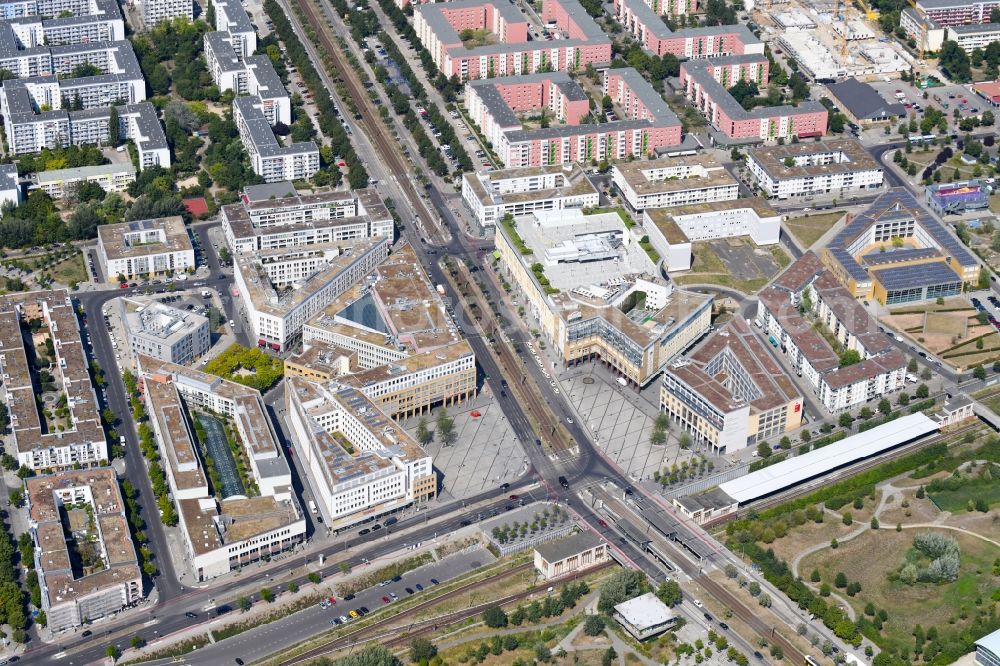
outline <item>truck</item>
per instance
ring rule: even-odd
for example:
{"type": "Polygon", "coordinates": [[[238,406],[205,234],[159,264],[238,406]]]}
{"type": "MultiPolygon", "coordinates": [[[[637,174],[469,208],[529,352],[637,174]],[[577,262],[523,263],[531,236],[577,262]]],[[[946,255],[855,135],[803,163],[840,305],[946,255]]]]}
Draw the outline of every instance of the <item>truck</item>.
{"type": "Polygon", "coordinates": [[[445,291],[443,285],[441,284],[436,284],[436,289],[439,295],[445,295],[445,291]]]}
{"type": "Polygon", "coordinates": [[[917,375],[911,373],[907,373],[906,376],[906,381],[911,383],[915,383],[919,380],[918,379],[917,375]]]}
{"type": "Polygon", "coordinates": [[[309,503],[310,512],[314,515],[318,513],[318,510],[314,500],[310,500],[309,503]]]}

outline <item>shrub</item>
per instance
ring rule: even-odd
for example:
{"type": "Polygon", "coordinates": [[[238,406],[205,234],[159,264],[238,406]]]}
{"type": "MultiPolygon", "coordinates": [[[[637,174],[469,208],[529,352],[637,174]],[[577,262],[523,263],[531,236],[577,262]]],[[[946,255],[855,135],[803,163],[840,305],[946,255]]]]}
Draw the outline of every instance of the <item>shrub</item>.
{"type": "Polygon", "coordinates": [[[604,630],[606,625],[604,619],[598,615],[588,615],[585,621],[583,631],[588,636],[599,636],[604,630]]]}
{"type": "Polygon", "coordinates": [[[484,611],[482,617],[484,623],[491,628],[502,628],[507,626],[508,622],[508,615],[498,606],[493,606],[484,611]]]}

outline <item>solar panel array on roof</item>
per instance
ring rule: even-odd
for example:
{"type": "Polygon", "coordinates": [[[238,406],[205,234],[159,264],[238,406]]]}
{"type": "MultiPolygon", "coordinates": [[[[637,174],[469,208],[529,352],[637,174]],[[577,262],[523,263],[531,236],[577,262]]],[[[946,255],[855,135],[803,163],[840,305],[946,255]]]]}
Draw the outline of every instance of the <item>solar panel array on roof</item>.
{"type": "Polygon", "coordinates": [[[933,263],[921,264],[882,269],[873,271],[876,278],[887,291],[892,291],[916,288],[933,285],[956,283],[961,283],[963,279],[944,263],[935,262],[933,263]]]}
{"type": "Polygon", "coordinates": [[[867,273],[847,250],[840,248],[836,248],[830,247],[829,252],[841,265],[846,272],[855,280],[859,282],[867,282],[869,278],[867,273]]]}

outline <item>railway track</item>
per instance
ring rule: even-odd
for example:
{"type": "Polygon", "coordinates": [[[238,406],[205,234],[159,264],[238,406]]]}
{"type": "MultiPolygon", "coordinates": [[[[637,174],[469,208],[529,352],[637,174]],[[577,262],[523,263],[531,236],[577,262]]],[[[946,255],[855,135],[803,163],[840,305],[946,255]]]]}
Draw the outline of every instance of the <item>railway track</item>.
{"type": "MultiPolygon", "coordinates": [[[[466,584],[439,597],[419,604],[398,614],[392,615],[369,626],[333,640],[287,660],[280,662],[281,666],[295,666],[332,653],[374,641],[387,646],[396,646],[408,644],[413,638],[436,631],[439,627],[453,624],[481,614],[487,608],[498,605],[502,606],[524,600],[538,593],[538,589],[530,589],[429,619],[415,621],[403,628],[400,621],[457,596],[464,594],[480,586],[506,579],[531,568],[533,564],[527,563],[487,579],[466,584]]],[[[612,562],[607,562],[587,571],[588,574],[612,566],[612,562]]],[[[563,580],[572,580],[575,576],[563,580]]]]}
{"type": "MultiPolygon", "coordinates": [[[[486,333],[488,325],[495,342],[490,346],[497,355],[499,363],[506,375],[513,380],[508,389],[514,391],[522,407],[548,436],[550,447],[557,453],[572,448],[574,444],[571,436],[566,433],[559,422],[545,406],[541,396],[534,390],[518,381],[517,377],[523,377],[525,382],[531,381],[520,368],[520,362],[506,337],[504,337],[493,319],[487,326],[485,318],[492,312],[484,295],[462,261],[453,259],[454,264],[468,285],[468,298],[473,300],[483,317],[481,326],[486,333]]],[[[448,270],[444,270],[446,276],[457,293],[461,293],[460,286],[448,270]]]]}
{"type": "Polygon", "coordinates": [[[752,630],[772,644],[780,646],[786,658],[793,664],[805,664],[805,655],[773,627],[764,622],[754,611],[746,606],[734,595],[717,582],[705,575],[694,576],[695,581],[703,587],[708,593],[725,607],[732,611],[734,615],[746,623],[752,630]]]}
{"type": "MultiPolygon", "coordinates": [[[[331,78],[344,84],[362,118],[356,122],[365,132],[382,161],[391,171],[397,184],[425,225],[425,230],[435,229],[437,218],[426,205],[409,178],[409,168],[401,153],[395,139],[390,136],[356,71],[346,60],[340,46],[336,43],[322,14],[311,0],[289,0],[298,6],[314,28],[321,47],[334,63],[334,71],[327,71],[331,78]]],[[[325,64],[321,62],[316,65],[325,68],[325,64]]]]}

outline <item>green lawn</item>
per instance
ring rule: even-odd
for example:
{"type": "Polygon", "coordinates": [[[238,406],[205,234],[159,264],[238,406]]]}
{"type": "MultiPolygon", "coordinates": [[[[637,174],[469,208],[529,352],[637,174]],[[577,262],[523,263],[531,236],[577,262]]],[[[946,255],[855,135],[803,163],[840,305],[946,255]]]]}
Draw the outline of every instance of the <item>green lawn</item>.
{"type": "Polygon", "coordinates": [[[898,532],[887,529],[867,532],[857,538],[841,544],[837,550],[828,548],[807,557],[800,564],[800,571],[808,572],[818,568],[824,582],[833,583],[837,572],[846,572],[848,580],[861,582],[862,591],[848,601],[861,617],[866,603],[871,602],[877,608],[886,610],[890,616],[879,644],[884,648],[891,646],[913,648],[912,628],[919,624],[926,630],[935,625],[943,635],[970,626],[975,614],[974,599],[979,596],[988,599],[997,583],[997,578],[991,574],[994,560],[1000,555],[1000,548],[974,537],[949,530],[940,532],[958,541],[961,549],[961,566],[958,579],[954,582],[941,584],[917,583],[910,585],[888,579],[888,574],[901,566],[916,534],[926,530],[909,529],[898,532]],[[964,609],[968,614],[964,620],[959,617],[964,609]]]}
{"type": "Polygon", "coordinates": [[[55,282],[62,284],[69,285],[76,283],[88,282],[89,278],[82,253],[77,253],[57,264],[47,271],[55,282]]]}
{"type": "Polygon", "coordinates": [[[1000,466],[990,465],[991,477],[986,479],[978,478],[979,471],[973,469],[970,474],[963,474],[960,483],[953,477],[944,482],[938,481],[932,482],[936,484],[945,483],[954,484],[958,487],[938,490],[928,490],[928,494],[932,500],[941,510],[956,513],[965,512],[970,501],[974,502],[981,499],[991,506],[1000,502],[1000,484],[993,477],[1000,472],[1000,466]]]}
{"type": "Polygon", "coordinates": [[[812,247],[844,214],[843,210],[809,215],[788,219],[784,223],[789,232],[806,248],[812,247]]]}

